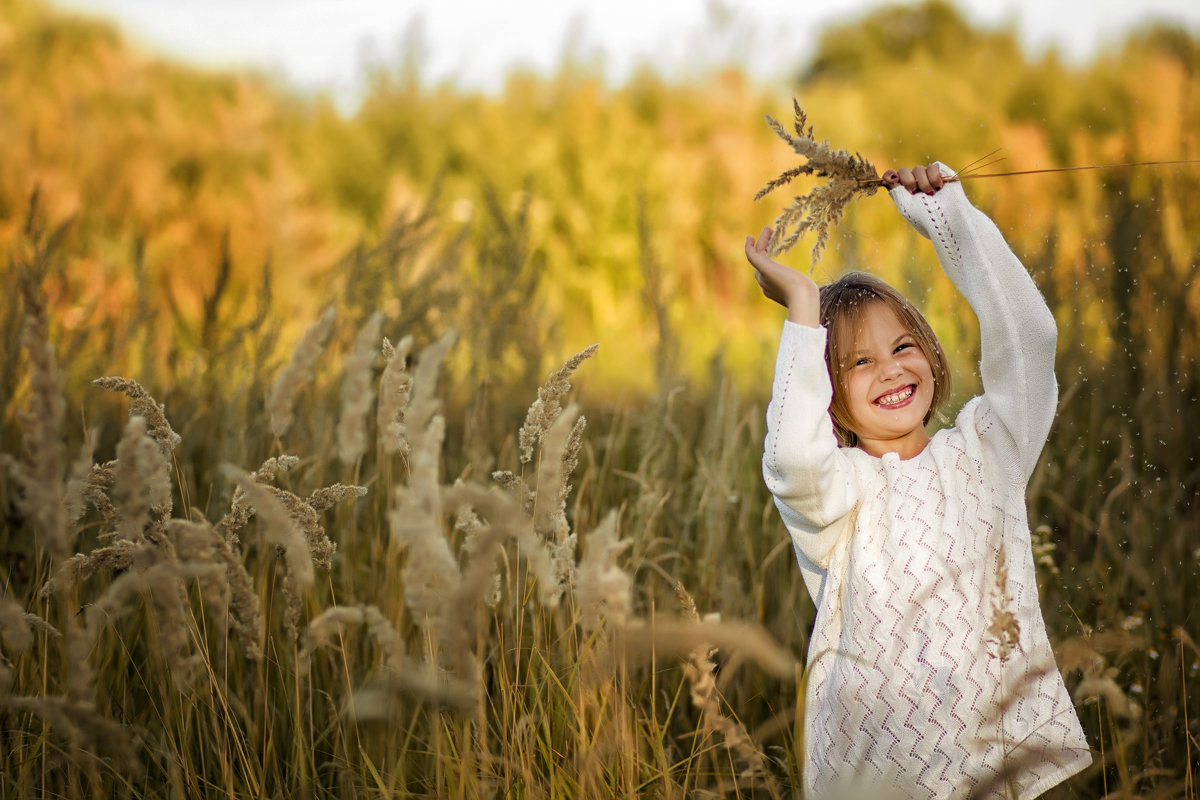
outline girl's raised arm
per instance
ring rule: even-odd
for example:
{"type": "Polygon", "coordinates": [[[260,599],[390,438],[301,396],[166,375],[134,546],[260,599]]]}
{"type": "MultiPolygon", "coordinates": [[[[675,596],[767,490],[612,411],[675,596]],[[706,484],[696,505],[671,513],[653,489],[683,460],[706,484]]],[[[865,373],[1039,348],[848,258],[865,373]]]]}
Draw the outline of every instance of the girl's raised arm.
{"type": "MultiPolygon", "coordinates": [[[[983,440],[1000,449],[1005,462],[1019,464],[1021,481],[1028,481],[1048,434],[1057,404],[1057,386],[1054,370],[1056,331],[1054,319],[1032,278],[1010,249],[996,225],[968,202],[960,182],[948,182],[932,195],[921,190],[913,194],[902,185],[891,189],[891,196],[902,214],[917,230],[932,241],[942,267],[968,301],[979,320],[981,332],[981,376],[985,393],[979,414],[995,416],[1003,435],[989,427],[991,419],[977,418],[983,440]]],[[[939,164],[942,176],[951,177],[954,172],[939,164]]]]}
{"type": "Polygon", "coordinates": [[[812,568],[824,569],[833,546],[844,532],[844,524],[857,499],[852,469],[839,449],[828,412],[832,392],[825,356],[826,330],[819,326],[819,289],[808,276],[773,260],[766,254],[772,233],[768,227],[758,238],[746,237],[746,254],[765,296],[788,308],[788,318],[781,336],[767,418],[767,428],[762,465],[764,478],[796,547],[810,592],[816,597],[820,585],[812,568]]]}

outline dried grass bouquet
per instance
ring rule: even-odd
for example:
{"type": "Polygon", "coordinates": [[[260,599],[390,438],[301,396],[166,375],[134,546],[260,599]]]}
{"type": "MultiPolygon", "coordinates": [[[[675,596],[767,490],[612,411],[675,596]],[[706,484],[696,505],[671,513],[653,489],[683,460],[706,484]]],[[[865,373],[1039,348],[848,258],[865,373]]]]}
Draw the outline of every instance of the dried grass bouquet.
{"type": "Polygon", "coordinates": [[[775,232],[769,252],[773,256],[791,249],[803,234],[813,231],[817,234],[811,254],[813,265],[819,260],[827,242],[830,228],[842,220],[845,208],[858,192],[868,196],[885,185],[871,163],[859,154],[832,148],[827,141],[818,142],[813,136],[813,127],[807,123],[807,114],[794,99],[794,136],[769,114],[766,119],[771,128],[799,154],[806,159],[803,163],[784,172],[772,180],[755,195],[755,201],[802,174],[830,179],[805,194],[795,196],[791,204],[785,208],[775,222],[775,232]]]}

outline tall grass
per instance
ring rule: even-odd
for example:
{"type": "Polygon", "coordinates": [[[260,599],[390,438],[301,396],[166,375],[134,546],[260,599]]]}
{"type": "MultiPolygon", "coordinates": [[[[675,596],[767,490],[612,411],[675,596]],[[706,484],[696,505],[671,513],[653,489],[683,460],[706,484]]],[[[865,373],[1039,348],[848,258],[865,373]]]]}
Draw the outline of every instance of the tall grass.
{"type": "MultiPolygon", "coordinates": [[[[165,404],[131,378],[106,377],[71,391],[91,417],[87,431],[72,430],[41,288],[59,240],[41,228],[33,212],[25,244],[7,268],[22,288],[25,336],[19,385],[8,409],[21,409],[1,488],[8,511],[0,711],[4,724],[2,796],[438,796],[684,796],[733,789],[789,794],[797,764],[789,751],[797,652],[779,645],[756,623],[689,618],[673,594],[686,557],[717,563],[714,531],[697,552],[672,541],[661,514],[675,506],[661,460],[640,458],[636,409],[610,416],[606,441],[591,445],[569,380],[597,351],[586,347],[530,392],[525,419],[512,414],[507,434],[486,442],[497,470],[478,470],[480,443],[465,447],[466,425],[449,421],[443,372],[459,338],[447,333],[411,351],[383,339],[383,316],[352,307],[322,316],[273,374],[236,368],[221,376],[202,358],[165,404]],[[772,687],[766,699],[789,720],[755,740],[722,692],[745,678],[772,687]],[[725,661],[718,682],[716,661],[689,656],[715,647],[725,661]],[[66,450],[85,434],[88,448],[71,464],[66,450]]],[[[767,515],[752,464],[754,426],[731,409],[707,438],[727,438],[740,457],[718,504],[756,501],[755,522],[767,515]]],[[[213,357],[263,348],[243,329],[209,340],[213,357]]],[[[694,583],[702,611],[713,604],[711,577],[694,583]]],[[[687,493],[702,499],[710,489],[700,475],[687,493]]],[[[652,431],[675,425],[665,404],[652,431]]]]}
{"type": "MultiPolygon", "coordinates": [[[[812,610],[759,472],[765,395],[745,396],[716,361],[703,381],[659,361],[657,393],[623,400],[588,395],[587,372],[593,360],[629,355],[555,341],[521,310],[534,280],[520,209],[485,216],[487,250],[476,253],[463,240],[440,252],[413,230],[437,221],[424,211],[346,257],[345,281],[330,285],[331,309],[289,342],[268,293],[243,323],[215,322],[191,349],[154,341],[135,324],[99,348],[56,328],[42,297],[56,274],[68,228],[47,226],[35,206],[2,278],[21,295],[4,307],[3,329],[24,331],[21,347],[6,342],[2,360],[16,378],[2,401],[6,468],[0,474],[4,592],[0,599],[0,796],[99,797],[798,797],[802,767],[803,661],[812,610]],[[466,259],[494,277],[483,285],[447,283],[466,259]],[[563,365],[537,386],[545,352],[563,365]],[[399,273],[396,262],[429,265],[399,273]]],[[[1200,561],[1195,456],[1173,457],[1165,441],[1196,441],[1194,344],[1186,330],[1173,338],[1169,379],[1132,366],[1118,350],[1101,362],[1067,340],[1059,369],[1065,388],[1059,422],[1031,489],[1031,518],[1039,527],[1043,606],[1099,763],[1050,796],[1194,797],[1200,661],[1192,601],[1200,561]],[[1129,414],[1110,414],[1113,391],[1128,396],[1129,414]]],[[[1131,349],[1156,347],[1162,332],[1137,322],[1148,293],[1120,290],[1130,276],[1105,258],[1130,247],[1117,227],[1090,280],[1109,281],[1131,349]]],[[[1054,251],[1031,264],[1055,302],[1054,251]]],[[[219,284],[204,307],[206,318],[225,320],[219,284]]],[[[653,254],[645,247],[649,307],[656,307],[653,254]]],[[[660,345],[669,352],[676,334],[660,316],[660,345]]],[[[1197,319],[1186,294],[1172,313],[1197,319]]]]}

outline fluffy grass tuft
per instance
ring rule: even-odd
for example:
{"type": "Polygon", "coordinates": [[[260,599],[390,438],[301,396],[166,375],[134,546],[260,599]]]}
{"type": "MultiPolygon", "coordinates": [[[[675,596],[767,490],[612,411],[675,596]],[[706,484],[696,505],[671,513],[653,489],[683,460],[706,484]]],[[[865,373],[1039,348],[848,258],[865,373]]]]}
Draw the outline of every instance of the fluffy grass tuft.
{"type": "Polygon", "coordinates": [[[771,256],[790,250],[804,234],[811,232],[816,236],[810,256],[814,265],[819,261],[828,241],[830,229],[841,221],[846,207],[858,194],[869,196],[883,185],[874,166],[861,155],[834,148],[826,141],[816,141],[813,129],[798,101],[794,101],[793,134],[770,115],[766,117],[768,126],[805,161],[768,182],[755,196],[756,200],[804,175],[829,179],[802,195],[797,195],[776,219],[774,236],[770,248],[771,256]]]}

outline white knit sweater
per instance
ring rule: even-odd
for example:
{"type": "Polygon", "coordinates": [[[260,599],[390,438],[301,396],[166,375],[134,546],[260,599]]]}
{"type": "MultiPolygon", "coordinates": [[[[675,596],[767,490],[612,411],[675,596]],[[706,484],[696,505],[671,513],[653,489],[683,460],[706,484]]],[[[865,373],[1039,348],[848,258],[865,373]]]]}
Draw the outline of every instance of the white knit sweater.
{"type": "Polygon", "coordinates": [[[992,222],[970,204],[957,182],[930,196],[893,189],[892,196],[903,215],[934,244],[941,266],[973,307],[981,325],[983,394],[966,403],[953,428],[938,431],[922,453],[908,461],[837,446],[828,410],[832,391],[824,356],[826,330],[785,323],[776,365],[763,462],[764,475],[792,539],[803,576],[818,609],[809,646],[804,776],[809,799],[846,795],[846,782],[890,787],[905,798],[1004,797],[1009,782],[1022,800],[1032,798],[1087,766],[1092,760],[1075,711],[1054,660],[1040,610],[1023,494],[1055,413],[1057,386],[1053,371],[1055,323],[1035,285],[992,222]],[[1020,625],[1019,646],[1002,662],[991,625],[1001,545],[1006,554],[1008,602],[1020,625]]]}

